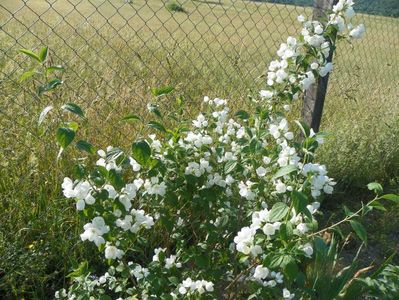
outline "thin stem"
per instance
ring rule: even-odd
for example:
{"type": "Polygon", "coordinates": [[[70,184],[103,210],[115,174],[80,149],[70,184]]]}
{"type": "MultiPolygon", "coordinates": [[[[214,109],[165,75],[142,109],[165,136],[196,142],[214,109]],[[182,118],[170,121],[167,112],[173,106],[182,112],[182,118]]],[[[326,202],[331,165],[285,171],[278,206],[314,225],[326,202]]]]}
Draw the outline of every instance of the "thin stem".
{"type": "Polygon", "coordinates": [[[243,270],[240,274],[237,275],[234,279],[225,289],[225,291],[232,287],[240,278],[243,275],[252,269],[257,263],[258,262],[254,262],[253,264],[248,267],[248,268],[243,270]]]}
{"type": "MultiPolygon", "coordinates": [[[[312,234],[308,235],[308,237],[312,237],[313,236],[318,235],[327,231],[338,226],[343,223],[349,221],[355,217],[358,217],[360,213],[363,209],[363,205],[362,208],[361,208],[351,215],[346,217],[342,220],[326,228],[312,234]]],[[[375,201],[381,198],[377,197],[376,197],[365,205],[365,206],[369,206],[371,204],[375,201]]]]}

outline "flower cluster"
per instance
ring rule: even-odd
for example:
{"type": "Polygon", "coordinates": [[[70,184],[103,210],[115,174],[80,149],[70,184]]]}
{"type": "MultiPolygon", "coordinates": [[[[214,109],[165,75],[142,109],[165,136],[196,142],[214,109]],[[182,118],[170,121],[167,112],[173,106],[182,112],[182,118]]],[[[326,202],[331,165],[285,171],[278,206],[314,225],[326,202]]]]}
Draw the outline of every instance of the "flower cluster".
{"type": "MultiPolygon", "coordinates": [[[[91,221],[83,226],[82,241],[92,241],[103,254],[110,267],[108,272],[98,278],[86,270],[81,271],[68,291],[60,291],[56,297],[73,299],[78,294],[99,298],[103,295],[124,299],[136,298],[145,299],[214,299],[218,295],[234,293],[238,299],[253,295],[265,299],[292,299],[306,290],[297,288],[295,278],[306,269],[306,262],[313,259],[315,244],[311,233],[317,229],[316,215],[325,194],[332,194],[335,183],[327,174],[326,167],[314,162],[314,152],[323,141],[322,137],[300,122],[292,123],[285,116],[292,102],[320,77],[325,76],[333,69],[328,57],[338,36],[356,38],[362,34],[362,26],[354,28],[349,21],[353,15],[352,0],[337,2],[326,24],[298,17],[303,26],[299,39],[289,37],[277,52],[279,59],[271,62],[268,70],[267,81],[268,88],[260,92],[255,113],[240,111],[233,114],[226,99],[204,97],[204,110],[193,120],[183,120],[172,129],[157,122],[151,122],[161,133],[133,143],[131,152],[112,147],[98,151],[95,166],[78,168],[75,181],[65,177],[62,187],[65,197],[75,199],[78,212],[91,221]],[[295,137],[298,130],[302,130],[302,138],[295,137]]],[[[150,111],[154,111],[154,105],[149,105],[150,111]]]]}
{"type": "Polygon", "coordinates": [[[207,292],[213,292],[214,290],[214,284],[211,282],[203,280],[198,280],[194,281],[190,278],[188,278],[183,281],[178,289],[179,294],[184,295],[192,295],[199,294],[199,295],[203,294],[207,292]]]}

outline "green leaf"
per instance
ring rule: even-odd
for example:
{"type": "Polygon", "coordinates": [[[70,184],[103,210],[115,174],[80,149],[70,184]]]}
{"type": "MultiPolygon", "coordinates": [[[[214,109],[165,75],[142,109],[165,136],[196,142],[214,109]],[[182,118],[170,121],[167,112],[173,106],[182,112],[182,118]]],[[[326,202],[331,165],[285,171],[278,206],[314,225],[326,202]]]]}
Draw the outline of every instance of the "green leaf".
{"type": "Polygon", "coordinates": [[[61,147],[64,149],[74,140],[76,133],[73,129],[65,127],[60,127],[62,128],[58,128],[56,136],[56,138],[61,147]]]}
{"type": "Polygon", "coordinates": [[[132,121],[141,120],[139,116],[133,114],[131,115],[126,116],[120,120],[125,121],[127,122],[132,121]]]}
{"type": "Polygon", "coordinates": [[[240,263],[245,263],[247,260],[248,262],[249,256],[241,256],[239,260],[240,263]]]}
{"type": "Polygon", "coordinates": [[[293,259],[285,266],[284,272],[286,276],[287,276],[290,281],[292,281],[297,277],[299,270],[298,266],[293,259]]]}
{"type": "Polygon", "coordinates": [[[308,209],[307,206],[309,202],[308,198],[307,197],[304,193],[296,191],[292,191],[292,199],[294,207],[297,213],[302,213],[306,215],[309,219],[312,219],[312,215],[308,209]]]}
{"type": "Polygon", "coordinates": [[[43,122],[48,113],[53,109],[53,106],[48,106],[44,108],[42,112],[41,112],[39,116],[38,125],[40,126],[43,122]]]}
{"type": "Polygon", "coordinates": [[[152,94],[157,97],[171,93],[174,89],[174,87],[168,86],[164,86],[166,87],[156,88],[152,88],[151,91],[152,94]]]}
{"type": "Polygon", "coordinates": [[[151,155],[151,149],[148,143],[144,140],[138,140],[132,144],[132,156],[139,164],[143,165],[147,165],[150,159],[151,155]]]}
{"type": "Polygon", "coordinates": [[[238,163],[236,160],[230,160],[228,161],[227,161],[224,167],[225,174],[228,174],[233,171],[236,167],[238,163]]]}
{"type": "Polygon", "coordinates": [[[38,55],[33,52],[33,51],[26,49],[19,49],[19,52],[24,54],[36,60],[36,61],[41,62],[41,60],[38,55]]]}
{"type": "Polygon", "coordinates": [[[288,223],[282,223],[280,226],[279,230],[279,234],[282,240],[286,240],[291,236],[293,235],[293,228],[291,222],[286,222],[288,223]]]}
{"type": "Polygon", "coordinates": [[[285,203],[281,202],[278,202],[274,204],[269,214],[269,221],[272,222],[276,222],[284,218],[287,214],[289,210],[289,208],[285,203]]]}
{"type": "Polygon", "coordinates": [[[393,194],[388,194],[381,196],[381,198],[394,202],[395,204],[399,204],[399,195],[393,194]]]}
{"type": "Polygon", "coordinates": [[[297,171],[297,167],[293,165],[289,165],[284,167],[283,167],[277,171],[273,178],[274,179],[284,176],[291,173],[295,171],[297,171]]]}
{"type": "Polygon", "coordinates": [[[360,222],[353,220],[348,221],[350,222],[351,226],[357,235],[361,240],[367,244],[367,234],[366,230],[363,225],[360,222]]]}
{"type": "Polygon", "coordinates": [[[54,78],[47,83],[43,85],[39,86],[38,91],[38,95],[41,96],[46,92],[55,89],[55,88],[63,83],[63,81],[57,78],[54,78]]]}
{"type": "Polygon", "coordinates": [[[243,120],[246,120],[250,118],[249,112],[248,114],[246,111],[241,110],[239,111],[234,115],[237,117],[243,120]]]}
{"type": "Polygon", "coordinates": [[[46,69],[47,74],[50,74],[56,71],[65,71],[65,67],[64,67],[61,65],[56,65],[48,67],[46,69]]]}
{"type": "Polygon", "coordinates": [[[113,186],[118,190],[119,190],[125,186],[125,184],[121,176],[115,169],[111,169],[109,172],[109,180],[112,185],[113,186]]]}
{"type": "Polygon", "coordinates": [[[67,103],[61,107],[62,109],[68,111],[77,115],[82,118],[84,118],[84,113],[82,109],[76,104],[72,103],[67,103]]]}
{"type": "Polygon", "coordinates": [[[81,151],[85,151],[89,153],[90,154],[95,154],[96,152],[95,147],[94,149],[93,145],[88,142],[83,140],[79,140],[76,144],[77,149],[79,149],[81,151]]]}
{"type": "Polygon", "coordinates": [[[46,60],[48,53],[48,48],[47,46],[43,48],[42,48],[39,54],[39,58],[41,62],[44,62],[46,60]]]}
{"type": "Polygon", "coordinates": [[[306,123],[298,121],[297,119],[295,122],[298,126],[302,132],[305,137],[309,137],[310,135],[310,128],[306,123]]]}
{"type": "Polygon", "coordinates": [[[373,191],[377,194],[379,194],[383,192],[383,188],[382,188],[381,184],[380,184],[376,182],[372,182],[367,185],[368,189],[373,191]]]}
{"type": "Polygon", "coordinates": [[[28,71],[27,71],[21,75],[20,80],[20,82],[23,82],[33,76],[36,72],[35,70],[30,70],[28,71]]]}
{"type": "Polygon", "coordinates": [[[353,215],[354,214],[348,207],[344,205],[343,207],[345,215],[349,217],[353,215]]]}
{"type": "Polygon", "coordinates": [[[85,169],[84,165],[80,164],[76,164],[75,166],[74,164],[73,170],[73,174],[76,178],[77,179],[83,179],[85,174],[85,169]]]}
{"type": "Polygon", "coordinates": [[[154,121],[150,121],[148,124],[149,127],[160,131],[166,133],[166,129],[165,128],[161,123],[154,121]]]}
{"type": "Polygon", "coordinates": [[[65,127],[67,127],[71,129],[76,132],[77,132],[77,131],[79,127],[78,123],[73,121],[71,122],[67,122],[65,123],[65,127]]]}
{"type": "Polygon", "coordinates": [[[67,275],[67,277],[72,278],[79,277],[87,274],[89,270],[88,266],[88,262],[86,260],[79,265],[77,269],[76,269],[72,272],[67,275]]]}
{"type": "Polygon", "coordinates": [[[387,211],[385,207],[379,202],[378,201],[374,201],[368,205],[371,207],[377,209],[381,211],[387,211]]]}
{"type": "Polygon", "coordinates": [[[270,260],[270,264],[269,262],[268,266],[273,269],[276,268],[284,268],[290,263],[294,261],[292,257],[290,255],[282,254],[275,254],[270,260]]]}

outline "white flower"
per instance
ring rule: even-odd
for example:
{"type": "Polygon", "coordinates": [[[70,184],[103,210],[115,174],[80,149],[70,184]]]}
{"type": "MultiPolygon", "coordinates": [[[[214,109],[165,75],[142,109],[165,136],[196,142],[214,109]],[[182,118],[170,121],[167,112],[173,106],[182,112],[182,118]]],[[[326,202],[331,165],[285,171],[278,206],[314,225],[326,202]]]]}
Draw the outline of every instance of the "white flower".
{"type": "Polygon", "coordinates": [[[359,39],[363,37],[365,33],[365,26],[362,24],[359,25],[350,31],[349,36],[355,39],[359,39]]]}
{"type": "Polygon", "coordinates": [[[202,294],[206,292],[210,292],[214,291],[214,284],[211,282],[204,280],[200,280],[194,281],[190,278],[188,278],[183,281],[178,289],[179,293],[182,295],[184,295],[188,293],[191,294],[196,292],[197,293],[202,294]]]}
{"type": "Polygon", "coordinates": [[[313,62],[313,64],[312,62],[310,66],[312,70],[314,70],[318,69],[319,65],[317,62],[313,62]]]}
{"type": "Polygon", "coordinates": [[[104,188],[108,193],[108,197],[112,199],[115,199],[118,195],[118,194],[115,189],[112,185],[106,184],[105,186],[104,184],[104,188]]]}
{"type": "Polygon", "coordinates": [[[267,174],[268,170],[265,168],[261,166],[257,168],[256,171],[256,172],[259,177],[263,177],[267,174]]]}
{"type": "Polygon", "coordinates": [[[307,73],[306,71],[306,76],[301,82],[302,87],[305,91],[306,90],[316,81],[314,76],[313,72],[309,71],[307,73]]]}
{"type": "Polygon", "coordinates": [[[107,245],[105,249],[105,258],[108,259],[121,259],[124,254],[124,252],[116,247],[111,245],[107,245]]]}
{"type": "Polygon", "coordinates": [[[149,272],[147,268],[144,268],[139,265],[137,265],[131,272],[133,276],[134,276],[139,280],[144,278],[148,276],[149,274],[149,272]]]}
{"type": "Polygon", "coordinates": [[[76,208],[79,212],[80,211],[84,210],[85,206],[85,201],[83,200],[78,200],[76,204],[76,208]]]}
{"type": "Polygon", "coordinates": [[[159,183],[159,178],[157,177],[151,177],[151,179],[149,181],[147,178],[144,184],[144,187],[149,195],[157,195],[164,196],[166,193],[166,186],[165,182],[163,182],[159,183]]]}
{"type": "Polygon", "coordinates": [[[294,298],[295,296],[295,294],[291,294],[289,290],[285,288],[283,290],[283,298],[285,299],[289,299],[289,300],[294,298]]]}
{"type": "Polygon", "coordinates": [[[175,266],[175,264],[177,268],[181,267],[181,264],[180,263],[176,264],[175,261],[176,263],[176,257],[175,255],[171,255],[170,257],[165,259],[165,268],[168,269],[169,269],[175,266]]]}
{"type": "Polygon", "coordinates": [[[291,140],[295,137],[294,136],[293,132],[286,132],[284,135],[284,136],[287,140],[291,140]]]}
{"type": "Polygon", "coordinates": [[[250,188],[253,183],[249,181],[245,182],[247,183],[241,182],[240,181],[239,188],[239,194],[243,197],[250,201],[255,199],[255,193],[252,192],[250,188]]]}
{"type": "Polygon", "coordinates": [[[277,194],[278,193],[285,193],[287,189],[286,185],[280,180],[279,179],[275,185],[276,189],[277,194]]]}
{"type": "Polygon", "coordinates": [[[207,126],[208,126],[208,122],[203,114],[199,114],[196,120],[193,120],[192,122],[194,126],[194,127],[199,128],[203,128],[207,126]]]}
{"type": "Polygon", "coordinates": [[[181,286],[178,291],[179,291],[180,294],[185,295],[187,293],[187,289],[183,286],[181,286]]]}
{"type": "Polygon", "coordinates": [[[312,204],[308,205],[307,204],[307,209],[309,210],[311,214],[313,214],[319,209],[320,205],[320,203],[318,202],[313,202],[312,204]]]}
{"type": "Polygon", "coordinates": [[[297,229],[299,233],[304,234],[307,232],[308,232],[308,228],[306,224],[305,223],[301,223],[297,225],[296,229],[297,229]]]}
{"type": "Polygon", "coordinates": [[[261,90],[260,92],[260,96],[263,98],[269,99],[273,97],[274,93],[270,91],[266,90],[261,90]]]}
{"type": "Polygon", "coordinates": [[[271,162],[271,158],[264,156],[262,159],[263,163],[267,165],[271,162]]]}
{"type": "Polygon", "coordinates": [[[288,74],[282,69],[281,69],[276,72],[276,82],[278,83],[282,83],[288,76],[288,74]]]}
{"type": "Polygon", "coordinates": [[[131,226],[130,231],[134,233],[137,233],[140,229],[140,228],[144,227],[145,229],[149,229],[154,225],[154,221],[153,217],[145,214],[144,210],[140,210],[132,209],[131,211],[131,215],[134,217],[135,223],[131,226]]]}
{"type": "Polygon", "coordinates": [[[303,15],[299,15],[297,18],[298,22],[302,23],[305,22],[306,19],[305,18],[303,15]]]}
{"type": "Polygon", "coordinates": [[[243,227],[237,234],[237,236],[233,239],[236,244],[237,251],[242,253],[246,255],[250,254],[253,244],[255,232],[256,230],[252,228],[247,227],[243,227]]]}
{"type": "Polygon", "coordinates": [[[159,255],[161,252],[165,252],[166,250],[166,248],[157,248],[155,249],[154,250],[154,254],[152,260],[153,261],[159,261],[159,255]]]}
{"type": "Polygon", "coordinates": [[[108,278],[104,275],[99,278],[99,283],[102,284],[106,283],[107,279],[108,278]]]}
{"type": "Polygon", "coordinates": [[[133,171],[137,172],[140,171],[141,167],[140,164],[137,163],[137,161],[130,157],[129,160],[129,162],[133,169],[133,171]]]}
{"type": "Polygon", "coordinates": [[[304,245],[300,248],[306,253],[304,254],[308,257],[311,257],[313,253],[313,248],[311,244],[309,243],[308,243],[304,245]]]}
{"type": "Polygon", "coordinates": [[[323,28],[321,24],[317,25],[314,29],[314,32],[319,35],[323,33],[323,28]]]}
{"type": "Polygon", "coordinates": [[[266,223],[263,228],[264,229],[262,229],[264,233],[268,236],[271,236],[275,234],[276,228],[272,225],[274,224],[266,223]]]}
{"type": "Polygon", "coordinates": [[[328,63],[324,66],[320,68],[319,73],[321,77],[324,77],[325,76],[333,70],[333,64],[330,62],[328,63]]]}
{"type": "Polygon", "coordinates": [[[124,219],[117,219],[115,222],[116,226],[120,227],[121,228],[125,231],[129,230],[131,227],[131,225],[133,218],[131,215],[126,215],[124,219]]]}
{"type": "Polygon", "coordinates": [[[269,269],[260,265],[256,267],[253,277],[260,280],[265,279],[269,274],[269,269]]]}
{"type": "Polygon", "coordinates": [[[253,245],[250,251],[250,253],[253,257],[257,257],[259,255],[263,253],[263,248],[262,250],[261,246],[257,245],[253,245]]]}
{"type": "Polygon", "coordinates": [[[63,193],[66,198],[71,198],[76,197],[76,192],[75,192],[73,187],[74,183],[73,182],[70,178],[66,177],[65,177],[62,184],[63,193]]]}
{"type": "Polygon", "coordinates": [[[95,203],[96,199],[89,193],[88,193],[84,200],[86,204],[91,205],[95,203]]]}
{"type": "Polygon", "coordinates": [[[332,194],[334,189],[333,186],[329,185],[325,185],[323,188],[323,191],[327,194],[332,194]]]}
{"type": "Polygon", "coordinates": [[[210,292],[214,291],[214,284],[211,282],[207,282],[206,281],[205,286],[206,291],[210,292]]]}
{"type": "Polygon", "coordinates": [[[109,232],[110,228],[106,225],[104,220],[102,217],[98,216],[98,217],[93,218],[92,222],[90,223],[85,224],[83,228],[84,228],[85,232],[80,235],[82,241],[88,240],[95,243],[97,247],[98,246],[102,245],[101,244],[105,243],[105,241],[102,235],[109,232]]]}
{"type": "Polygon", "coordinates": [[[347,19],[351,19],[355,14],[355,12],[353,8],[353,6],[352,8],[351,6],[347,8],[345,12],[345,16],[347,19]]]}

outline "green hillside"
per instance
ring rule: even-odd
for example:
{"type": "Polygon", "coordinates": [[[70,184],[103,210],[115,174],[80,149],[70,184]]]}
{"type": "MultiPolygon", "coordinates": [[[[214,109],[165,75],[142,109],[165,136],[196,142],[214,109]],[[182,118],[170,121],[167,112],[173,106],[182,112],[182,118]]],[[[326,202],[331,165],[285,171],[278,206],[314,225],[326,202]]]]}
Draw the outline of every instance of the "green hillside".
{"type": "MultiPolygon", "coordinates": [[[[399,17],[399,0],[358,0],[355,4],[355,9],[356,11],[370,14],[387,16],[394,17],[399,17]]],[[[253,1],[260,2],[280,3],[287,4],[303,6],[313,6],[313,0],[255,0],[253,1]]]]}

